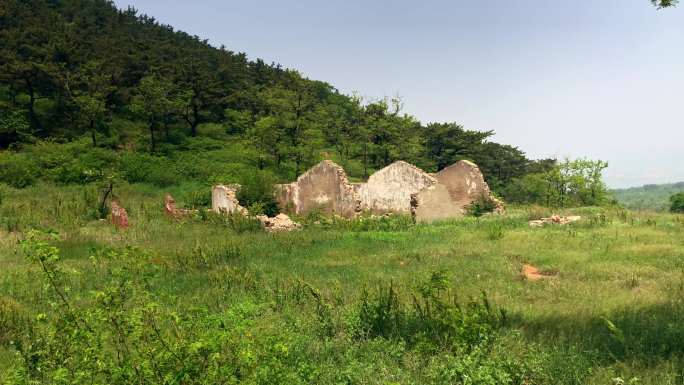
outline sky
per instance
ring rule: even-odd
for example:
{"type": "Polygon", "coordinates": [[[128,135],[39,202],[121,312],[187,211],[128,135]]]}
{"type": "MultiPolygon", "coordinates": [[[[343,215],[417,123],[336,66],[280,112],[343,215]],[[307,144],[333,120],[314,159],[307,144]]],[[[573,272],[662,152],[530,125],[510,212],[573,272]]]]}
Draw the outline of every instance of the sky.
{"type": "Polygon", "coordinates": [[[404,103],[404,111],[424,122],[456,122],[469,129],[496,131],[493,141],[517,146],[531,158],[591,158],[610,162],[604,178],[611,188],[684,181],[684,3],[676,8],[658,10],[647,0],[422,0],[287,0],[234,1],[230,0],[114,0],[121,9],[130,5],[160,21],[229,49],[300,71],[307,78],[326,81],[345,94],[355,92],[369,100],[399,95],[404,103]]]}

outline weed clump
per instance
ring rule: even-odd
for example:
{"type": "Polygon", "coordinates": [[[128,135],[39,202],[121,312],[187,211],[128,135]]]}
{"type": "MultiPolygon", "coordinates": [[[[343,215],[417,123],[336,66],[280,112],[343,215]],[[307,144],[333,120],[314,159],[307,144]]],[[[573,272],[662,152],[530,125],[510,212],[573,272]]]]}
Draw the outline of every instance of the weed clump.
{"type": "Polygon", "coordinates": [[[409,294],[410,301],[403,300],[400,293],[392,284],[378,287],[373,295],[363,291],[359,313],[359,337],[397,339],[423,351],[469,352],[477,348],[485,348],[494,340],[497,329],[505,322],[505,313],[492,308],[485,295],[479,300],[473,300],[460,304],[456,295],[450,290],[447,277],[443,272],[435,272],[430,278],[409,294]]]}

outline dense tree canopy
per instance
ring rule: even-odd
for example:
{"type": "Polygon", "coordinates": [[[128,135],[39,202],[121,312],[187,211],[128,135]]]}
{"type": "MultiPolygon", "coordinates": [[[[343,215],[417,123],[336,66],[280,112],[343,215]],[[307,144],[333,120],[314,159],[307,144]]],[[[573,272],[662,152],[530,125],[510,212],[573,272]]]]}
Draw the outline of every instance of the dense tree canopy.
{"type": "Polygon", "coordinates": [[[94,148],[150,153],[156,157],[183,158],[182,151],[220,148],[222,143],[239,152],[239,163],[275,174],[281,179],[289,179],[321,159],[331,158],[343,164],[353,177],[363,178],[373,171],[399,159],[411,162],[429,171],[436,171],[460,159],[470,159],[479,164],[495,190],[499,190],[514,178],[533,172],[547,171],[554,161],[531,162],[518,148],[491,142],[493,132],[469,130],[455,123],[432,123],[425,125],[403,111],[400,97],[368,101],[342,94],[329,84],[304,78],[297,72],[258,60],[250,62],[245,54],[211,46],[207,41],[164,25],[132,8],[120,10],[107,0],[5,0],[0,7],[0,139],[0,149],[20,149],[28,144],[46,140],[64,143],[87,138],[94,148]]]}
{"type": "Polygon", "coordinates": [[[672,7],[678,4],[678,0],[651,0],[652,3],[656,6],[660,8],[672,7]]]}

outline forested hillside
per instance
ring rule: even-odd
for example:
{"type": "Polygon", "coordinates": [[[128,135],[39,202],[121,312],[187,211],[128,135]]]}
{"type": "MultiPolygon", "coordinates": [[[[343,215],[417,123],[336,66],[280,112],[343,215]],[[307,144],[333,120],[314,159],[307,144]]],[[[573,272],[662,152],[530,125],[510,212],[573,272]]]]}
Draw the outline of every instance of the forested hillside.
{"type": "Polygon", "coordinates": [[[164,186],[180,179],[200,181],[241,181],[248,173],[281,180],[290,179],[322,158],[330,158],[342,164],[353,178],[360,178],[400,158],[433,172],[463,158],[473,160],[480,166],[494,190],[500,193],[511,180],[532,172],[544,172],[554,166],[554,160],[531,161],[517,148],[490,141],[493,131],[472,131],[452,122],[423,124],[403,111],[400,99],[363,100],[343,94],[325,82],[307,79],[300,73],[258,60],[250,62],[245,54],[210,45],[206,40],[176,30],[132,9],[118,10],[110,0],[5,0],[0,6],[0,151],[1,168],[0,181],[19,187],[44,179],[62,183],[83,183],[116,175],[130,182],[149,182],[164,186]]]}
{"type": "Polygon", "coordinates": [[[642,186],[623,189],[617,189],[612,191],[615,197],[619,203],[629,209],[642,210],[652,210],[665,211],[669,209],[671,205],[670,197],[678,193],[684,192],[684,182],[670,184],[651,184],[642,186]]]}

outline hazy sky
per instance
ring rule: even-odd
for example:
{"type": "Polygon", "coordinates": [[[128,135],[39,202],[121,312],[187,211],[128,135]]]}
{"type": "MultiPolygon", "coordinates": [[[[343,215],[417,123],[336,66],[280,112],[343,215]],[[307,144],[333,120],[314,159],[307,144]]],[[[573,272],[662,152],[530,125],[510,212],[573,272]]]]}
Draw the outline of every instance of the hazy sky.
{"type": "Polygon", "coordinates": [[[399,94],[404,100],[405,110],[423,121],[455,121],[470,129],[496,131],[495,141],[518,146],[531,157],[584,157],[607,160],[610,164],[606,178],[611,187],[684,181],[684,3],[675,9],[657,10],[646,0],[452,0],[448,1],[366,0],[263,0],[259,1],[201,0],[115,0],[118,7],[132,6],[164,23],[233,50],[301,71],[308,78],[326,81],[347,94],[355,91],[369,99],[399,94]]]}

